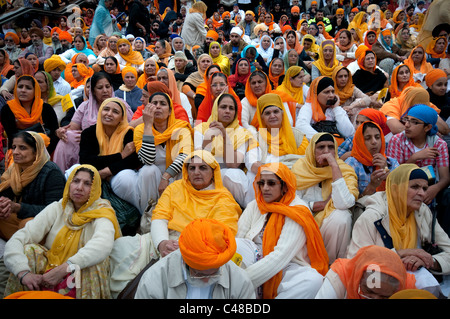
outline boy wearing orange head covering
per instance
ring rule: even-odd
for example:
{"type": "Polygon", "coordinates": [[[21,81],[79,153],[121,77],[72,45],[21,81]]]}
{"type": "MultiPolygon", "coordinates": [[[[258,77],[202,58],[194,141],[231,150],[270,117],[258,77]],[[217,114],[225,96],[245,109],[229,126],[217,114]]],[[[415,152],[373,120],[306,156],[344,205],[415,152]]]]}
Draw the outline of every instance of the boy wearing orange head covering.
{"type": "Polygon", "coordinates": [[[180,248],[157,262],[144,273],[137,288],[135,299],[147,299],[152,298],[165,299],[255,299],[255,291],[253,286],[244,269],[237,266],[232,260],[236,250],[236,243],[233,232],[225,224],[214,219],[197,219],[188,224],[182,232],[179,238],[179,244],[180,248]]]}

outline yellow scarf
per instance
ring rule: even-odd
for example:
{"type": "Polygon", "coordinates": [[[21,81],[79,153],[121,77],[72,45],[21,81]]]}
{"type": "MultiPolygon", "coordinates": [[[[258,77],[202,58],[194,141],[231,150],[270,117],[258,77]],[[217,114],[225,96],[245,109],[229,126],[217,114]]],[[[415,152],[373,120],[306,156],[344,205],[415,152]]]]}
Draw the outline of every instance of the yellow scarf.
{"type": "Polygon", "coordinates": [[[291,77],[295,77],[296,76],[300,73],[303,68],[299,66],[291,66],[287,71],[282,83],[276,88],[276,91],[278,91],[286,93],[291,96],[292,96],[295,101],[300,104],[304,104],[303,89],[303,87],[297,88],[292,86],[290,79],[291,77]]]}
{"type": "MultiPolygon", "coordinates": [[[[168,95],[164,93],[170,99],[170,109],[171,109],[167,125],[167,129],[162,133],[158,131],[153,127],[152,128],[155,144],[156,145],[166,143],[166,168],[170,166],[179,153],[189,154],[193,151],[192,130],[189,123],[183,120],[176,119],[172,101],[168,95]]],[[[138,152],[142,146],[142,140],[144,133],[144,122],[135,128],[134,133],[134,143],[136,148],[136,152],[138,152]]]]}
{"type": "Polygon", "coordinates": [[[187,157],[183,166],[182,175],[182,179],[174,182],[166,189],[158,201],[152,215],[152,220],[161,219],[169,220],[168,228],[181,232],[191,222],[196,219],[203,218],[214,219],[222,222],[231,228],[234,235],[237,233],[237,221],[242,211],[240,207],[236,202],[230,192],[223,186],[220,171],[220,166],[212,154],[207,151],[201,150],[197,150],[187,157]],[[195,156],[200,158],[214,170],[214,189],[202,190],[197,190],[190,184],[187,168],[187,163],[195,156]]]}
{"type": "Polygon", "coordinates": [[[117,41],[117,46],[118,48],[120,44],[125,43],[129,45],[129,51],[125,54],[120,53],[120,50],[119,52],[120,56],[127,62],[127,66],[137,65],[141,65],[145,62],[140,52],[134,51],[133,52],[131,44],[126,38],[122,38],[117,41]]]}
{"type": "Polygon", "coordinates": [[[220,46],[220,52],[218,56],[216,57],[212,57],[209,49],[209,54],[213,60],[213,64],[216,64],[220,66],[222,72],[228,76],[230,75],[231,70],[230,61],[227,56],[223,55],[222,52],[222,47],[218,42],[214,41],[212,42],[211,42],[209,47],[210,49],[213,44],[216,44],[220,46]]]}
{"type": "MultiPolygon", "coordinates": [[[[306,153],[304,158],[300,158],[292,167],[292,172],[296,175],[297,181],[297,190],[302,190],[316,185],[321,182],[322,184],[322,196],[325,200],[331,194],[332,188],[331,183],[333,182],[332,177],[332,170],[330,166],[322,167],[317,167],[315,157],[315,148],[317,140],[323,135],[328,133],[317,133],[311,138],[310,143],[306,149],[306,153]]],[[[359,194],[358,187],[358,182],[356,174],[353,168],[340,159],[339,159],[337,154],[338,146],[336,140],[334,140],[335,148],[335,157],[347,186],[351,194],[357,199],[359,194]]],[[[331,198],[323,210],[315,214],[315,219],[320,227],[324,219],[330,215],[335,208],[335,207],[331,198]]]]}
{"type": "Polygon", "coordinates": [[[285,109],[281,97],[274,93],[269,93],[262,96],[258,99],[256,113],[259,125],[259,132],[262,138],[264,139],[268,146],[268,152],[276,156],[282,156],[288,154],[297,154],[302,155],[300,151],[297,147],[296,141],[285,109]],[[261,117],[263,111],[266,106],[276,106],[283,111],[283,116],[281,128],[276,136],[272,136],[261,117]]]}
{"type": "Polygon", "coordinates": [[[40,172],[43,166],[50,160],[50,156],[46,149],[44,140],[40,134],[30,131],[26,131],[35,139],[36,143],[36,158],[32,165],[23,169],[20,165],[13,163],[6,170],[1,177],[0,192],[10,187],[11,187],[13,191],[16,196],[20,196],[23,188],[33,181],[40,172]]]}
{"type": "Polygon", "coordinates": [[[129,126],[127,118],[127,113],[125,105],[120,99],[116,98],[108,98],[100,106],[97,118],[96,133],[100,151],[99,155],[109,155],[119,153],[123,150],[123,141],[124,137],[129,130],[133,128],[129,126]],[[111,102],[117,104],[121,107],[122,111],[122,119],[115,130],[113,134],[109,138],[106,134],[103,126],[101,113],[104,107],[111,102]]]}
{"type": "Polygon", "coordinates": [[[121,237],[121,231],[114,209],[110,206],[109,202],[101,199],[101,179],[97,170],[92,165],[80,165],[72,171],[66,183],[63,195],[62,205],[63,213],[66,214],[65,225],[58,233],[55,238],[51,248],[47,253],[48,264],[47,265],[47,270],[57,267],[67,261],[71,256],[75,255],[80,248],[80,240],[83,229],[87,224],[98,218],[107,218],[113,223],[115,230],[115,239],[121,237]],[[88,200],[78,211],[74,211],[73,205],[70,199],[70,185],[74,177],[80,168],[87,168],[94,172],[94,176],[91,188],[91,192],[88,200]]]}
{"type": "Polygon", "coordinates": [[[402,164],[389,174],[386,183],[386,191],[389,213],[389,228],[395,250],[416,248],[417,244],[417,230],[414,211],[408,217],[407,212],[407,193],[409,185],[409,179],[411,171],[420,168],[414,164],[402,164]]]}
{"type": "Polygon", "coordinates": [[[332,76],[334,70],[340,63],[336,58],[336,51],[334,42],[331,40],[325,40],[320,47],[319,53],[319,57],[317,61],[313,62],[313,65],[317,67],[320,71],[320,75],[329,77],[333,77],[332,76]],[[327,64],[327,63],[324,58],[324,54],[323,52],[326,47],[332,47],[333,49],[333,57],[331,61],[327,64]]]}
{"type": "MultiPolygon", "coordinates": [[[[241,145],[249,141],[248,151],[258,146],[257,142],[249,131],[239,125],[239,122],[236,109],[235,115],[233,122],[229,124],[226,128],[227,135],[232,142],[234,150],[238,149],[241,145]]],[[[211,123],[219,120],[218,115],[218,101],[220,100],[220,96],[215,99],[211,113],[211,115],[207,122],[199,123],[195,128],[196,131],[198,131],[204,135],[209,128],[211,123]]],[[[212,146],[211,151],[212,155],[217,156],[223,156],[223,135],[217,135],[212,142],[212,146]]]]}

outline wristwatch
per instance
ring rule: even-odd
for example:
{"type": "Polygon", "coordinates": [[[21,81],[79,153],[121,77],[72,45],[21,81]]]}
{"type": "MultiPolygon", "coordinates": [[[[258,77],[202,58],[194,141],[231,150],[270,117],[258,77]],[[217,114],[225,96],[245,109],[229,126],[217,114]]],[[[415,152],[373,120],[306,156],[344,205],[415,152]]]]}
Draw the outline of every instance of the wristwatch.
{"type": "Polygon", "coordinates": [[[68,260],[66,262],[68,265],[68,269],[69,269],[71,274],[72,274],[76,271],[76,267],[73,263],[68,260]]]}

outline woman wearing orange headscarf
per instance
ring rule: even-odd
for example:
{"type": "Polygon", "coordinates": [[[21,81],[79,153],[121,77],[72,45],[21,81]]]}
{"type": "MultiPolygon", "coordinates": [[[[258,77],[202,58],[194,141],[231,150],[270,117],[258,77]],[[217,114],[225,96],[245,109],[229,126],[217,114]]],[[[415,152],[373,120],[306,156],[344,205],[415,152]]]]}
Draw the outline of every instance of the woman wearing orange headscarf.
{"type": "Polygon", "coordinates": [[[371,50],[365,46],[362,45],[357,48],[356,55],[357,61],[359,68],[353,75],[353,80],[355,84],[361,91],[367,95],[371,96],[381,90],[388,85],[388,79],[384,72],[379,68],[377,66],[377,56],[374,51],[371,50]]]}
{"type": "Polygon", "coordinates": [[[14,76],[14,69],[13,71],[14,66],[12,65],[8,54],[4,49],[0,49],[0,74],[2,77],[2,84],[4,79],[9,79],[13,74],[14,76]]]}
{"type": "Polygon", "coordinates": [[[145,60],[143,72],[139,77],[136,85],[140,88],[142,89],[146,86],[148,82],[157,80],[156,79],[156,75],[159,69],[159,66],[154,59],[149,58],[145,60]]]}
{"type": "Polygon", "coordinates": [[[281,84],[281,80],[279,79],[283,79],[285,74],[284,62],[282,58],[273,58],[269,65],[269,70],[268,75],[272,88],[275,89],[281,84]]]}
{"type": "Polygon", "coordinates": [[[325,278],[323,285],[317,294],[316,299],[386,299],[397,292],[406,289],[414,289],[416,280],[413,274],[407,273],[404,267],[401,259],[396,252],[384,247],[370,245],[361,248],[353,258],[341,258],[335,261],[330,267],[330,269],[325,278]],[[371,282],[370,276],[377,277],[379,286],[374,288],[367,283],[371,282]]]}
{"type": "Polygon", "coordinates": [[[355,53],[357,49],[357,45],[354,43],[353,38],[351,32],[345,29],[342,29],[337,32],[335,39],[336,39],[336,59],[341,62],[342,66],[346,66],[352,62],[356,60],[355,53]]]}
{"type": "Polygon", "coordinates": [[[124,38],[120,38],[117,42],[119,56],[116,57],[122,70],[126,66],[130,66],[134,67],[138,70],[143,71],[144,65],[144,60],[141,53],[133,50],[130,42],[124,38]]]}
{"type": "Polygon", "coordinates": [[[271,163],[260,166],[253,185],[256,196],[256,201],[251,202],[244,211],[238,222],[237,245],[237,252],[243,256],[243,264],[254,286],[258,288],[259,297],[266,299],[314,298],[322,283],[322,279],[328,270],[328,257],[319,228],[305,202],[296,196],[296,178],[286,165],[279,163],[271,163]],[[255,258],[258,253],[262,255],[261,259],[255,258]],[[281,234],[290,234],[285,237],[281,234]]]}
{"type": "Polygon", "coordinates": [[[354,85],[351,73],[346,67],[342,66],[337,66],[333,72],[332,77],[334,82],[335,94],[339,97],[340,101],[340,105],[347,113],[349,117],[351,122],[353,122],[354,117],[360,110],[364,108],[369,107],[371,101],[370,98],[354,85]]]}
{"type": "Polygon", "coordinates": [[[408,65],[401,64],[395,68],[392,74],[391,81],[389,88],[389,92],[390,98],[398,97],[405,88],[410,86],[417,87],[422,87],[420,84],[415,82],[412,73],[408,65]]]}
{"type": "Polygon", "coordinates": [[[380,126],[374,122],[367,121],[359,125],[355,133],[353,140],[353,145],[350,156],[344,161],[349,165],[353,167],[358,178],[358,186],[360,197],[373,194],[377,191],[385,191],[385,181],[390,171],[396,168],[399,164],[395,158],[387,157],[385,153],[386,145],[384,134],[380,126]]]}
{"type": "Polygon", "coordinates": [[[419,83],[423,81],[426,74],[432,70],[433,70],[433,66],[428,62],[426,60],[425,50],[423,46],[419,44],[419,45],[412,49],[411,53],[407,59],[403,61],[403,64],[407,65],[413,73],[414,80],[419,83]]]}
{"type": "Polygon", "coordinates": [[[432,39],[429,43],[426,49],[426,53],[427,61],[428,62],[434,66],[432,67],[438,67],[439,63],[440,63],[441,59],[445,59],[447,54],[446,52],[448,44],[448,41],[446,37],[442,36],[441,37],[437,37],[432,39]]]}
{"type": "MultiPolygon", "coordinates": [[[[52,154],[59,139],[55,133],[59,126],[56,114],[53,108],[50,104],[44,103],[41,97],[41,92],[39,84],[34,77],[27,75],[23,75],[17,79],[14,91],[14,99],[7,101],[7,103],[2,109],[0,115],[1,122],[8,138],[12,137],[18,132],[25,129],[31,131],[42,133],[48,152],[52,154]]],[[[11,148],[11,140],[10,138],[8,148],[11,148]]]]}
{"type": "Polygon", "coordinates": [[[83,85],[84,88],[87,79],[91,76],[91,75],[87,66],[81,63],[75,63],[77,64],[73,64],[71,72],[74,80],[69,83],[70,84],[72,89],[76,89],[83,85]]]}
{"type": "Polygon", "coordinates": [[[416,13],[413,17],[412,23],[409,26],[411,34],[417,37],[422,28],[424,22],[425,14],[421,13],[416,13]]]}

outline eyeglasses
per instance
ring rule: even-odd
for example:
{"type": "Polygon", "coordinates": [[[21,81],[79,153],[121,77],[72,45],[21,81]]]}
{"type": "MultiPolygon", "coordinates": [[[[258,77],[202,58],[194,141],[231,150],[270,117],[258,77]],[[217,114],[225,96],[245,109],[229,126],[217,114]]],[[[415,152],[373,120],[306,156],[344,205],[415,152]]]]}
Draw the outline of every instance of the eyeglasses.
{"type": "Polygon", "coordinates": [[[281,182],[280,181],[272,180],[259,180],[261,181],[257,181],[257,185],[260,187],[262,187],[266,184],[270,187],[272,187],[276,185],[281,184],[281,182]]]}
{"type": "Polygon", "coordinates": [[[195,279],[203,279],[216,278],[221,276],[222,272],[221,268],[217,269],[218,270],[210,274],[205,274],[201,272],[199,272],[189,267],[188,266],[190,278],[195,279]]]}
{"type": "Polygon", "coordinates": [[[362,287],[358,286],[358,295],[364,299],[375,299],[371,297],[370,297],[366,295],[361,292],[361,288],[362,287]]]}
{"type": "Polygon", "coordinates": [[[401,123],[404,125],[406,125],[406,123],[410,123],[408,124],[415,126],[421,124],[425,125],[425,123],[424,122],[413,119],[407,118],[406,117],[401,119],[401,123]]]}

